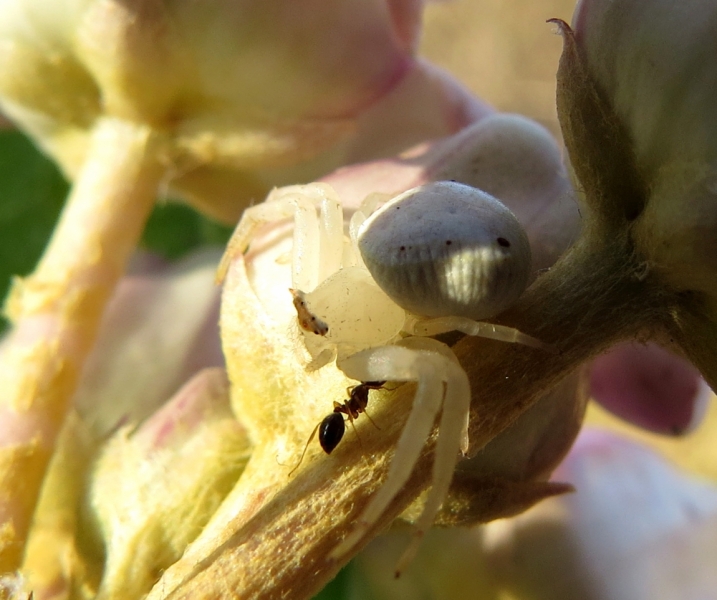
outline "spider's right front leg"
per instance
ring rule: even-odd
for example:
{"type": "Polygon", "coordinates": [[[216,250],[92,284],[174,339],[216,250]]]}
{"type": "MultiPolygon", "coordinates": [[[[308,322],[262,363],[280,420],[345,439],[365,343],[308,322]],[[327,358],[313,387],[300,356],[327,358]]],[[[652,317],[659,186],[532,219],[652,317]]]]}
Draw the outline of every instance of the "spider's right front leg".
{"type": "Polygon", "coordinates": [[[222,282],[230,263],[237,255],[246,252],[256,232],[262,225],[287,219],[294,218],[294,228],[292,252],[292,278],[291,287],[306,292],[313,290],[324,279],[340,267],[343,248],[343,213],[335,192],[327,184],[308,184],[301,186],[292,186],[274,190],[264,203],[251,207],[245,211],[228,245],[217,271],[216,282],[222,282]]]}
{"type": "Polygon", "coordinates": [[[399,565],[399,569],[410,561],[425,530],[430,527],[447,493],[465,436],[465,426],[470,404],[470,387],[465,373],[457,363],[438,352],[414,349],[396,345],[388,345],[366,350],[339,361],[338,365],[349,377],[359,380],[416,381],[418,385],[409,417],[401,434],[385,481],[361,515],[355,530],[336,547],[332,554],[337,557],[343,555],[359,542],[370,528],[380,517],[408,480],[428,439],[438,412],[443,407],[433,467],[432,486],[422,513],[417,522],[416,537],[399,565]],[[446,386],[444,403],[444,381],[446,386]]]}

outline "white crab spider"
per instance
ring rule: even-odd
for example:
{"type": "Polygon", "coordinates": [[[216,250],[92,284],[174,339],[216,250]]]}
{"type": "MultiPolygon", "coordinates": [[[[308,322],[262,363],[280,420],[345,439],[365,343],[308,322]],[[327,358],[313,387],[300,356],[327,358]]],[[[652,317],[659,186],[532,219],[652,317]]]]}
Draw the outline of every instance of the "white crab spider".
{"type": "Polygon", "coordinates": [[[429,336],[455,330],[469,334],[545,348],[539,340],[507,327],[477,321],[500,313],[517,300],[527,284],[531,266],[530,245],[517,219],[501,202],[479,190],[453,182],[435,182],[410,190],[378,207],[386,196],[370,195],[349,222],[350,239],[344,235],[343,211],[331,186],[318,183],[274,190],[265,203],[248,209],[237,227],[219,271],[220,279],[233,255],[246,249],[257,228],[267,222],[293,217],[295,222],[292,256],[292,295],[300,298],[301,331],[311,358],[308,368],[317,369],[333,360],[348,377],[360,381],[414,381],[418,383],[412,409],[399,441],[385,482],[362,514],[356,529],[332,553],[336,557],[350,550],[383,513],[409,477],[442,407],[434,464],[432,486],[416,526],[416,537],[400,564],[406,564],[415,551],[419,538],[431,525],[447,493],[460,452],[466,453],[470,390],[467,376],[448,347],[437,341],[416,336],[429,336]],[[304,326],[310,321],[326,325],[320,329],[304,326]]]}

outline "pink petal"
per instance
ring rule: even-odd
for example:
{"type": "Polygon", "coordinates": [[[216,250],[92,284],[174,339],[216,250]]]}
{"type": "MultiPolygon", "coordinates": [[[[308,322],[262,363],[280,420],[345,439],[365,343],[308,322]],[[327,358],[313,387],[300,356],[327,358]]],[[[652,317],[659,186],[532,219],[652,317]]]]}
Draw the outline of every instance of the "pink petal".
{"type": "Polygon", "coordinates": [[[624,419],[646,429],[657,433],[679,435],[692,430],[700,421],[710,397],[709,390],[697,371],[691,364],[654,344],[627,343],[618,346],[594,361],[590,369],[590,394],[607,409],[624,419]]]}
{"type": "MultiPolygon", "coordinates": [[[[452,179],[483,189],[505,203],[515,214],[526,229],[531,244],[534,271],[549,268],[577,237],[580,226],[580,217],[570,182],[562,162],[560,150],[550,133],[538,124],[518,115],[491,113],[487,111],[475,122],[458,133],[431,143],[424,143],[396,157],[341,168],[321,179],[334,186],[345,208],[355,208],[371,192],[397,194],[428,181],[452,179]]],[[[470,113],[478,118],[480,113],[470,113]]]]}
{"type": "MultiPolygon", "coordinates": [[[[225,369],[221,367],[205,368],[198,372],[185,383],[176,394],[154,413],[133,433],[132,438],[146,444],[149,449],[159,448],[166,449],[172,446],[180,447],[200,426],[207,425],[210,421],[234,418],[229,404],[229,384],[225,369]]],[[[238,421],[236,429],[241,429],[238,421]]]]}
{"type": "Polygon", "coordinates": [[[417,60],[396,85],[376,102],[359,115],[356,124],[356,131],[349,142],[343,164],[353,164],[383,156],[390,156],[404,151],[411,146],[458,132],[465,127],[493,113],[493,109],[476,97],[449,73],[423,60],[417,60]]]}
{"type": "Polygon", "coordinates": [[[510,588],[526,591],[536,600],[553,600],[557,598],[587,598],[594,600],[708,599],[713,598],[717,585],[717,571],[714,567],[714,550],[717,537],[717,487],[680,472],[651,450],[607,432],[589,430],[581,433],[571,453],[555,473],[555,477],[574,484],[577,492],[543,502],[530,511],[510,521],[492,523],[485,529],[491,574],[510,588]]]}
{"type": "MultiPolygon", "coordinates": [[[[356,115],[352,132],[323,152],[295,164],[261,169],[256,174],[259,181],[270,187],[307,182],[326,176],[328,181],[334,185],[334,169],[340,171],[345,164],[350,169],[360,168],[359,162],[376,161],[384,163],[370,166],[369,171],[382,170],[389,165],[398,166],[414,162],[398,155],[413,146],[431,140],[438,140],[455,133],[493,113],[493,109],[476,97],[451,75],[425,61],[417,60],[403,74],[393,87],[356,115]]],[[[403,191],[416,184],[413,179],[390,189],[403,191]]],[[[369,189],[368,185],[359,185],[351,195],[364,197],[363,189],[369,189]]],[[[375,172],[368,176],[376,180],[375,172]]],[[[377,191],[383,188],[375,188],[368,191],[377,191]]],[[[391,178],[397,179],[395,172],[391,178]]]]}
{"type": "Polygon", "coordinates": [[[105,313],[96,345],[90,356],[74,400],[77,410],[99,437],[122,424],[140,421],[153,412],[173,395],[187,379],[204,367],[223,366],[218,327],[219,290],[213,282],[218,255],[215,250],[202,250],[170,265],[153,256],[141,255],[135,258],[132,273],[123,278],[105,313]]]}
{"type": "Polygon", "coordinates": [[[411,65],[422,7],[418,0],[387,3],[382,0],[356,0],[346,1],[306,0],[257,2],[253,0],[215,0],[207,3],[181,2],[167,5],[172,24],[182,36],[183,51],[200,67],[200,84],[206,96],[233,103],[239,102],[259,110],[259,114],[297,118],[341,118],[354,116],[396,84],[411,65]]]}

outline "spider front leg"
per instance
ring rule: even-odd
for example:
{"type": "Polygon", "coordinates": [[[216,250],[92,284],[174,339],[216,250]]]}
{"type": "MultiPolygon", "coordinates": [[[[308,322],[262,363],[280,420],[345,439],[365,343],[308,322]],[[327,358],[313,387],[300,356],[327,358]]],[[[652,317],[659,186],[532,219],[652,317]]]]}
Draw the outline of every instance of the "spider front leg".
{"type": "Polygon", "coordinates": [[[218,268],[216,278],[218,283],[223,281],[229,265],[234,258],[247,250],[256,232],[262,225],[290,218],[294,218],[294,227],[292,253],[292,287],[303,292],[311,291],[322,281],[340,267],[343,251],[343,212],[333,188],[325,184],[316,183],[275,189],[265,202],[247,209],[234,232],[218,268]]]}
{"type": "Polygon", "coordinates": [[[399,563],[397,572],[410,562],[424,533],[431,525],[447,494],[461,448],[464,444],[467,419],[470,406],[470,388],[466,374],[457,362],[435,351],[410,348],[399,345],[389,345],[365,350],[340,361],[338,365],[348,376],[360,380],[416,381],[418,385],[409,417],[398,441],[395,453],[385,481],[359,518],[356,529],[335,548],[331,555],[338,557],[352,549],[380,517],[408,480],[433,427],[437,413],[443,407],[434,459],[432,485],[422,512],[415,526],[414,539],[399,563]]]}
{"type": "Polygon", "coordinates": [[[404,327],[405,332],[413,335],[430,337],[453,331],[458,331],[471,336],[481,337],[511,343],[517,343],[554,353],[558,352],[554,345],[545,343],[514,328],[482,321],[478,321],[464,317],[453,316],[430,318],[422,318],[411,315],[407,317],[404,327]]]}

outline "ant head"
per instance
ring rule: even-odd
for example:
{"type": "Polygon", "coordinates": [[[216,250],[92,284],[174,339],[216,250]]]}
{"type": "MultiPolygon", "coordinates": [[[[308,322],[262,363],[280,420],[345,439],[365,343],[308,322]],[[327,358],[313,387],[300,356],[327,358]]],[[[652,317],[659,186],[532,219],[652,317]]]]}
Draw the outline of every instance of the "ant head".
{"type": "Polygon", "coordinates": [[[345,432],[345,422],[342,414],[337,412],[333,412],[322,420],[319,426],[319,442],[326,453],[329,454],[334,450],[341,440],[345,432]]]}

